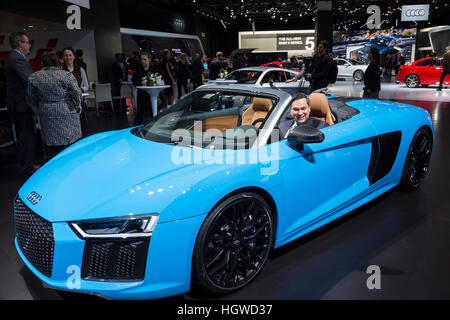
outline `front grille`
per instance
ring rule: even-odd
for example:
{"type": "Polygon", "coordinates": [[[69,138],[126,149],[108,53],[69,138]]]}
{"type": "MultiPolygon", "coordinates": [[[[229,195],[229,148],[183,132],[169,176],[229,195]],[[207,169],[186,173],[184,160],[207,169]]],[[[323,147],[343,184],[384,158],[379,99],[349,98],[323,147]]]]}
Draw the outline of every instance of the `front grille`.
{"type": "Polygon", "coordinates": [[[54,248],[54,237],[52,224],[39,216],[27,207],[20,198],[19,196],[16,196],[14,211],[15,215],[15,229],[18,243],[22,252],[29,262],[39,271],[47,277],[51,277],[52,271],[54,248]]]}
{"type": "Polygon", "coordinates": [[[94,241],[90,240],[86,241],[83,257],[82,278],[86,280],[117,281],[141,281],[144,277],[149,243],[149,239],[144,240],[126,241],[122,240],[114,241],[94,241]]]}

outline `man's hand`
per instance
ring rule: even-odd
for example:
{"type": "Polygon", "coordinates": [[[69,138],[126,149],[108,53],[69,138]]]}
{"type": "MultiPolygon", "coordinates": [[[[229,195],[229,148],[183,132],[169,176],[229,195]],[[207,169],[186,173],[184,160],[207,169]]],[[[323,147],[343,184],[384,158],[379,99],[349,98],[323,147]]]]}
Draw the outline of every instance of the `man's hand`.
{"type": "Polygon", "coordinates": [[[307,79],[310,79],[312,76],[312,74],[310,73],[306,73],[305,75],[307,79]]]}
{"type": "Polygon", "coordinates": [[[80,114],[82,110],[82,108],[81,103],[79,103],[76,107],[76,113],[80,114]]]}
{"type": "Polygon", "coordinates": [[[286,84],[287,83],[295,81],[295,78],[290,79],[286,80],[286,84]]]}

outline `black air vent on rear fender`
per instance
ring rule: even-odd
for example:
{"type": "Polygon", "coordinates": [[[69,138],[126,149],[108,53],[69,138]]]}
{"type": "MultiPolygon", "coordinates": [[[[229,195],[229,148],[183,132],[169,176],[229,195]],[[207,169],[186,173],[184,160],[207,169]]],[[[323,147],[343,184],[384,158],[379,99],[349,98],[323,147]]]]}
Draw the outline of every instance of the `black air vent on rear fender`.
{"type": "Polygon", "coordinates": [[[380,135],[375,137],[372,143],[372,150],[371,159],[367,175],[371,186],[378,181],[388,174],[391,170],[395,162],[400,144],[402,135],[401,131],[396,131],[380,135]]]}

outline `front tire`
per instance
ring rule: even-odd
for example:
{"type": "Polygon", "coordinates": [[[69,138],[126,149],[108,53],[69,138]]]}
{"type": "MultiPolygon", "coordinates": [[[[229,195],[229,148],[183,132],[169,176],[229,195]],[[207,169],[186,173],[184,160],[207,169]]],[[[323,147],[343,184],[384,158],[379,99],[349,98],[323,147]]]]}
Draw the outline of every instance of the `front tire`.
{"type": "Polygon", "coordinates": [[[353,75],[354,80],[357,81],[362,81],[364,77],[364,72],[361,70],[356,70],[353,75]]]}
{"type": "Polygon", "coordinates": [[[214,209],[206,219],[199,233],[195,244],[192,265],[192,278],[193,284],[209,292],[221,294],[228,293],[243,287],[253,280],[262,269],[266,261],[273,241],[274,227],[273,218],[268,204],[262,197],[255,193],[245,192],[227,198],[214,209]]]}
{"type": "Polygon", "coordinates": [[[413,74],[411,74],[407,76],[405,80],[406,86],[410,88],[417,88],[420,84],[420,79],[417,75],[413,74]]]}
{"type": "Polygon", "coordinates": [[[432,139],[428,131],[423,128],[421,128],[415,135],[412,140],[405,163],[400,184],[400,188],[406,191],[414,190],[420,187],[424,180],[428,172],[432,150],[432,139]]]}

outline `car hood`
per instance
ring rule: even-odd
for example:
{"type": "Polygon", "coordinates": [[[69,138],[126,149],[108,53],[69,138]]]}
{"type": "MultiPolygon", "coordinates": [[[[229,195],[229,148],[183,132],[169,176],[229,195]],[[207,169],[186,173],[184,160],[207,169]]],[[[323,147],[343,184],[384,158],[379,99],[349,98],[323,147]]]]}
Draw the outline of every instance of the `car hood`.
{"type": "MultiPolygon", "coordinates": [[[[109,203],[109,208],[114,211],[114,203],[125,194],[130,194],[130,190],[135,190],[140,183],[151,181],[158,177],[169,174],[189,166],[185,164],[177,164],[170,160],[174,146],[150,141],[138,137],[132,134],[130,129],[95,135],[82,140],[65,150],[43,166],[25,183],[19,191],[19,196],[31,209],[50,222],[69,221],[117,216],[119,214],[128,214],[121,209],[116,212],[105,212],[105,203],[109,203]],[[38,204],[33,204],[26,198],[33,191],[42,197],[38,204]]],[[[129,207],[134,207],[132,202],[129,207]]]]}

